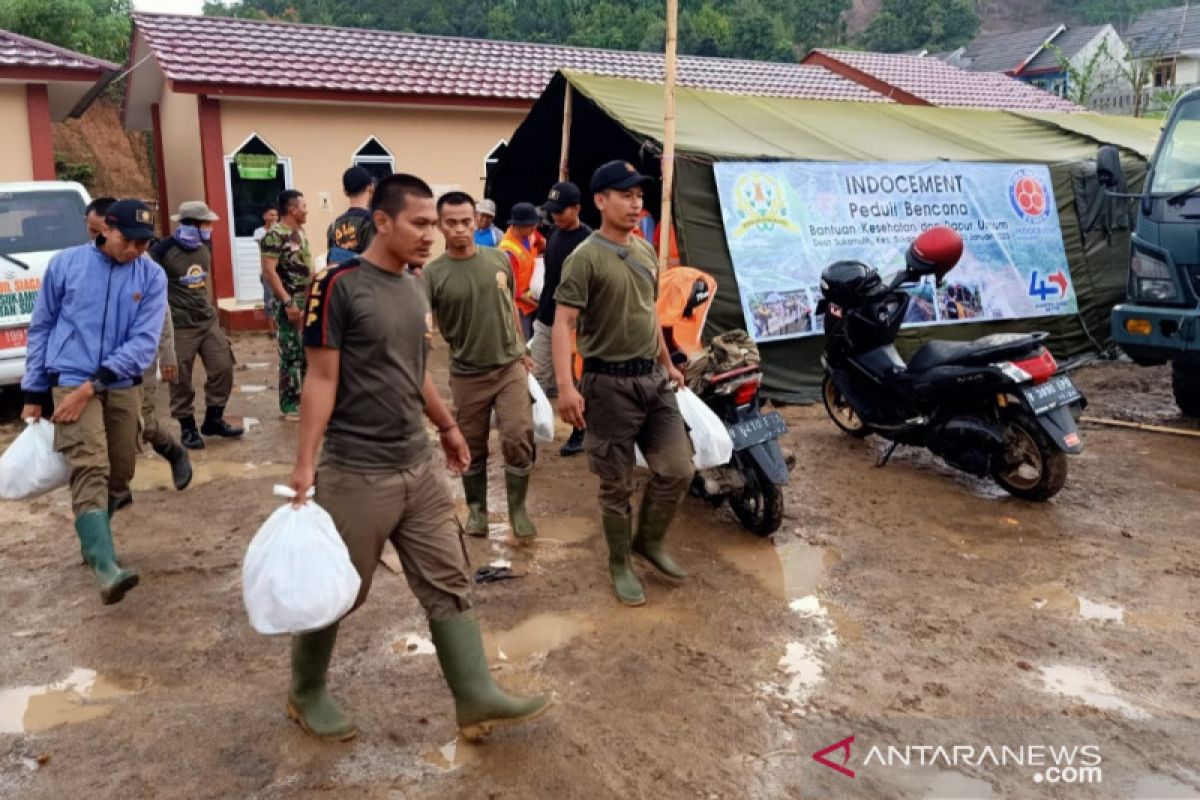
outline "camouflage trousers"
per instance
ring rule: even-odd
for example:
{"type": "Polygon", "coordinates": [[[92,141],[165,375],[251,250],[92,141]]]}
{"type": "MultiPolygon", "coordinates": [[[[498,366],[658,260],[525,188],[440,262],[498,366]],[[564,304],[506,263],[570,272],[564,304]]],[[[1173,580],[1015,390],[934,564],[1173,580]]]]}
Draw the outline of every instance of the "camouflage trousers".
{"type": "MultiPolygon", "coordinates": [[[[273,310],[277,331],[276,336],[279,358],[279,402],[281,414],[294,414],[299,412],[301,390],[307,365],[302,336],[302,327],[289,321],[285,307],[280,303],[275,303],[273,310]]],[[[300,308],[304,307],[305,299],[302,295],[293,299],[300,308]]]]}

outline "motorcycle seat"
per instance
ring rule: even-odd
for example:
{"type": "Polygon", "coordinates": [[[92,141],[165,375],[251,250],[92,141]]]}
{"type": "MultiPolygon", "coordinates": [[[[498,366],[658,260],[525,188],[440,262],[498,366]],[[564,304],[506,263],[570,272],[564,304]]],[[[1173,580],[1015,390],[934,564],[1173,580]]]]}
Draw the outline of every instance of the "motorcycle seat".
{"type": "Polygon", "coordinates": [[[1047,334],[1036,333],[1032,334],[998,334],[967,342],[932,340],[921,347],[908,363],[907,370],[911,373],[923,373],[940,366],[959,365],[978,365],[1026,354],[1038,348],[1047,334]]]}

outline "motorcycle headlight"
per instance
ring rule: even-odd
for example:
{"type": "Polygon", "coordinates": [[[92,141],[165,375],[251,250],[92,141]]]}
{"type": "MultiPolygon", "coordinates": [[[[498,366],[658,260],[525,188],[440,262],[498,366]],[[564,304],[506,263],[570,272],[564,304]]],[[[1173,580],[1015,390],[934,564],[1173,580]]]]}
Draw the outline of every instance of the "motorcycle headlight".
{"type": "Polygon", "coordinates": [[[1141,299],[1160,302],[1175,302],[1182,301],[1182,293],[1170,265],[1163,260],[1140,250],[1134,249],[1131,255],[1130,270],[1130,295],[1132,299],[1141,299]]]}

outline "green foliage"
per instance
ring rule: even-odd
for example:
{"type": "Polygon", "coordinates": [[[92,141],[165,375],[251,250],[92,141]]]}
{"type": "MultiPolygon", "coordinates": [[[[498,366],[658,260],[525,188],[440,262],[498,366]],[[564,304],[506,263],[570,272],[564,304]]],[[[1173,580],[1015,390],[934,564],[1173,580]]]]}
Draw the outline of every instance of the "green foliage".
{"type": "MultiPolygon", "coordinates": [[[[400,31],[628,50],[661,51],[665,40],[664,6],[661,0],[475,0],[361,0],[351,3],[329,0],[209,0],[204,7],[205,14],[283,20],[400,31]]],[[[851,0],[681,0],[678,47],[682,54],[793,61],[812,48],[845,43],[844,13],[851,8],[851,0]]]]}
{"type": "Polygon", "coordinates": [[[119,63],[125,62],[129,43],[131,0],[0,0],[0,28],[96,57],[119,63]]]}
{"type": "Polygon", "coordinates": [[[77,162],[67,161],[64,157],[56,155],[54,162],[56,178],[62,181],[74,181],[83,184],[90,192],[94,187],[95,169],[92,164],[85,162],[77,162]]]}
{"type": "Polygon", "coordinates": [[[1153,9],[1183,5],[1183,0],[1053,0],[1050,6],[1061,11],[1067,17],[1075,17],[1085,22],[1094,24],[1111,23],[1119,29],[1133,21],[1145,11],[1153,9]]]}
{"type": "Polygon", "coordinates": [[[925,48],[934,51],[954,49],[967,43],[974,37],[979,27],[980,20],[969,0],[883,0],[882,7],[863,34],[862,42],[868,49],[886,52],[900,52],[925,48]]]}

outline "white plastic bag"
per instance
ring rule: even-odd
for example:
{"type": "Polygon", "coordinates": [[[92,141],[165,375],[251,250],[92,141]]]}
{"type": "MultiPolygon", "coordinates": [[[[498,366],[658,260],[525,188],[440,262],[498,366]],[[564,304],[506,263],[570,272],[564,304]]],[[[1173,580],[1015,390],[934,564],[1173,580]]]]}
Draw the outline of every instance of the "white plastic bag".
{"type": "Polygon", "coordinates": [[[697,470],[708,469],[728,464],[733,454],[733,443],[726,426],[714,412],[698,397],[689,389],[684,388],[678,391],[676,395],[681,414],[688,428],[695,452],[693,462],[697,470]]]}
{"type": "Polygon", "coordinates": [[[532,296],[535,300],[540,300],[541,295],[544,288],[545,278],[545,264],[543,256],[535,259],[535,264],[531,280],[529,289],[532,296]]]}
{"type": "Polygon", "coordinates": [[[54,424],[44,419],[29,419],[24,430],[0,457],[0,498],[11,500],[27,499],[46,493],[67,484],[69,477],[69,467],[65,458],[54,450],[54,424]]]}
{"type": "MultiPolygon", "coordinates": [[[[302,633],[324,628],[341,618],[351,609],[359,591],[361,580],[350,559],[349,553],[329,514],[314,502],[310,501],[296,509],[290,503],[279,508],[265,521],[249,544],[243,565],[243,597],[250,621],[255,630],[264,634],[302,633]]],[[[287,486],[276,485],[273,492],[278,496],[292,498],[295,493],[287,486]]]]}
{"type": "Polygon", "coordinates": [[[553,407],[544,391],[533,375],[529,373],[528,378],[529,391],[533,401],[534,441],[545,443],[553,442],[555,430],[555,415],[553,407]]]}

